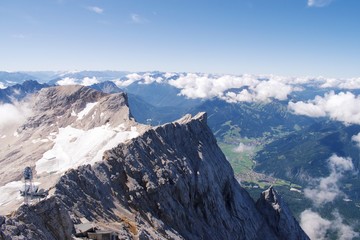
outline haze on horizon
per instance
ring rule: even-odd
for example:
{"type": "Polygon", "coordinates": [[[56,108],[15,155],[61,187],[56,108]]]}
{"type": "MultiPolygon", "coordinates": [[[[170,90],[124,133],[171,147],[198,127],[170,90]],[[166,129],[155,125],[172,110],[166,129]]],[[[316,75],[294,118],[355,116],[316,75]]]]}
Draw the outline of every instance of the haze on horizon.
{"type": "Polygon", "coordinates": [[[360,29],[360,2],[353,0],[344,1],[336,0],[250,0],[236,1],[200,0],[196,1],[170,0],[98,1],[92,0],[76,1],[72,0],[19,1],[3,0],[0,5],[0,23],[2,43],[0,49],[2,71],[72,70],[118,70],[139,71],[158,70],[163,71],[241,74],[245,73],[258,74],[272,74],[290,76],[318,76],[348,78],[360,76],[358,64],[360,60],[360,32],[356,30],[360,29]]]}

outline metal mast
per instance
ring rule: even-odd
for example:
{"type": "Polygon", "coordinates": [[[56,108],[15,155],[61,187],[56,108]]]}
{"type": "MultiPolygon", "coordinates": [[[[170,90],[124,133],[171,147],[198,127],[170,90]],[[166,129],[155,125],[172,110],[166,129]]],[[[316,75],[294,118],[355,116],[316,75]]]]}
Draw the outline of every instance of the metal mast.
{"type": "Polygon", "coordinates": [[[24,170],[23,174],[24,178],[24,200],[25,204],[28,204],[30,198],[30,200],[32,199],[33,187],[32,180],[33,176],[32,171],[30,167],[26,167],[24,170]]]}

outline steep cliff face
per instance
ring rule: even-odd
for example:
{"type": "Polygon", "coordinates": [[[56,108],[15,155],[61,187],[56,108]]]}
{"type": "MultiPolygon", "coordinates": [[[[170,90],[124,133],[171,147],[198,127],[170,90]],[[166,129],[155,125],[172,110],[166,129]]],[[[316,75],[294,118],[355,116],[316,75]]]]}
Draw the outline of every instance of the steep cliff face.
{"type": "Polygon", "coordinates": [[[248,238],[253,239],[265,236],[269,239],[275,238],[273,234],[262,217],[257,211],[253,202],[245,191],[238,184],[234,178],[232,170],[216,143],[215,139],[206,124],[206,117],[204,113],[192,118],[188,118],[150,130],[127,144],[121,144],[117,147],[105,153],[104,162],[91,168],[87,167],[67,173],[56,187],[58,196],[70,207],[85,217],[95,219],[106,217],[112,219],[118,218],[115,205],[121,205],[144,221],[151,225],[155,222],[163,222],[155,230],[161,233],[168,229],[173,229],[186,239],[241,239],[248,238]],[[87,199],[82,203],[76,203],[76,199],[87,199]],[[90,212],[94,205],[96,212],[90,212]]]}

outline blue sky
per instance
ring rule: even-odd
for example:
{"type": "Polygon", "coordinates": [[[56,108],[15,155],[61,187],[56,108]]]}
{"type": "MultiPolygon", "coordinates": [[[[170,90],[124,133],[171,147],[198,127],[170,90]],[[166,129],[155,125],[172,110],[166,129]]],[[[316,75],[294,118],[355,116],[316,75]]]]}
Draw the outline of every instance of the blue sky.
{"type": "Polygon", "coordinates": [[[11,71],[24,70],[115,70],[146,71],[150,70],[241,74],[243,73],[297,76],[358,77],[360,73],[360,1],[354,0],[193,0],[0,0],[0,70],[11,71]]]}

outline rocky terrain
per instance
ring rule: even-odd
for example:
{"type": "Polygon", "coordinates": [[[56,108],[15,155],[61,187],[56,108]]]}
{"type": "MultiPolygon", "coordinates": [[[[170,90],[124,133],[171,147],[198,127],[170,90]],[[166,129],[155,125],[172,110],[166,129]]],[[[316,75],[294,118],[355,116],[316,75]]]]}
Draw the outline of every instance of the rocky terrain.
{"type": "MultiPolygon", "coordinates": [[[[218,146],[215,138],[207,125],[207,117],[205,113],[200,113],[193,117],[187,115],[178,121],[151,128],[138,125],[131,120],[124,94],[103,94],[87,88],[75,86],[50,88],[42,91],[36,96],[38,100],[33,109],[43,110],[48,113],[32,115],[23,126],[23,132],[32,129],[32,136],[38,131],[34,129],[44,129],[56,126],[59,131],[56,140],[61,136],[61,129],[69,126],[86,131],[109,124],[115,127],[124,123],[123,132],[134,126],[138,129],[136,136],[130,134],[128,138],[112,138],[123,140],[112,146],[105,144],[102,148],[96,147],[97,152],[107,147],[106,152],[101,152],[102,161],[90,160],[98,156],[90,151],[83,157],[89,161],[76,162],[68,170],[50,165],[40,156],[31,163],[42,182],[49,174],[44,167],[48,166],[53,168],[57,177],[51,189],[51,194],[40,202],[21,206],[10,214],[0,218],[0,239],[74,239],[76,224],[90,222],[100,227],[116,232],[120,239],[308,239],[281,199],[272,188],[263,194],[256,204],[234,178],[233,170],[218,146]],[[87,108],[89,102],[96,103],[85,115],[79,114],[87,108]],[[107,110],[103,115],[101,109],[107,110]]],[[[13,173],[3,177],[2,182],[12,180],[13,173]]],[[[58,142],[49,142],[50,150],[54,150],[58,142]]],[[[70,138],[69,142],[80,144],[76,139],[70,138]]],[[[59,159],[59,161],[68,161],[68,156],[59,159]]],[[[90,141],[86,144],[91,146],[95,143],[90,141]]],[[[2,165],[8,164],[4,157],[2,165]]]]}
{"type": "Polygon", "coordinates": [[[42,89],[26,101],[8,108],[16,112],[17,119],[10,119],[0,131],[0,143],[2,147],[0,151],[0,193],[0,214],[6,214],[18,207],[23,201],[18,195],[19,188],[23,185],[21,181],[24,168],[29,165],[34,171],[34,183],[45,189],[49,189],[53,187],[60,177],[67,169],[76,167],[85,164],[92,164],[97,161],[101,161],[103,152],[130,138],[138,136],[147,127],[136,123],[130,115],[126,95],[121,93],[111,95],[96,91],[86,87],[78,86],[62,86],[42,89]]]}

